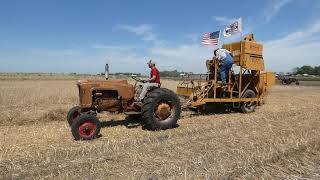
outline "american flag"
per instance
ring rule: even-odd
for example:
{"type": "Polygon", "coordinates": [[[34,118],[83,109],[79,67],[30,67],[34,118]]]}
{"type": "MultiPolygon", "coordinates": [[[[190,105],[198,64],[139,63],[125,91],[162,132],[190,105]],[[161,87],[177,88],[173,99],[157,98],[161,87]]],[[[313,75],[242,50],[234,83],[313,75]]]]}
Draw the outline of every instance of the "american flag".
{"type": "Polygon", "coordinates": [[[203,45],[217,45],[219,41],[220,31],[216,31],[216,32],[209,33],[205,33],[203,36],[202,41],[201,41],[203,45]]]}

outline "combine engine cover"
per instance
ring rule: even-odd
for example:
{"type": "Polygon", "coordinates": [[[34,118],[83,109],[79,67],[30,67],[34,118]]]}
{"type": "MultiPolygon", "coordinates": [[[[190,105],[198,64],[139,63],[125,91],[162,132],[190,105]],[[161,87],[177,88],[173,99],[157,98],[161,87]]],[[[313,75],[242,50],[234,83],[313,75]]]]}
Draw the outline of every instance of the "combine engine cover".
{"type": "Polygon", "coordinates": [[[234,61],[234,63],[247,69],[252,70],[262,71],[266,68],[264,67],[263,52],[263,45],[259,43],[256,42],[253,37],[253,34],[249,34],[251,35],[246,36],[244,40],[245,41],[236,42],[228,44],[223,44],[223,48],[228,50],[232,53],[234,61]]]}

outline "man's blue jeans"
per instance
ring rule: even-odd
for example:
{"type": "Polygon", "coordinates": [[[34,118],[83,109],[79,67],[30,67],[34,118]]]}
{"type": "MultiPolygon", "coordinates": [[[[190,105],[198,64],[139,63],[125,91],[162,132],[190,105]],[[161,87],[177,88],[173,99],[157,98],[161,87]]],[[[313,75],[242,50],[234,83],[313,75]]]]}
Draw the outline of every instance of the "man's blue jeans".
{"type": "Polygon", "coordinates": [[[219,72],[222,83],[225,84],[226,82],[226,80],[228,76],[229,71],[231,68],[233,64],[233,59],[230,54],[227,53],[227,55],[225,59],[223,59],[221,64],[219,68],[219,72]]]}
{"type": "Polygon", "coordinates": [[[231,69],[232,65],[232,62],[231,64],[229,63],[225,63],[227,64],[222,64],[219,68],[219,72],[222,83],[225,84],[226,82],[227,77],[230,69],[231,69]]]}

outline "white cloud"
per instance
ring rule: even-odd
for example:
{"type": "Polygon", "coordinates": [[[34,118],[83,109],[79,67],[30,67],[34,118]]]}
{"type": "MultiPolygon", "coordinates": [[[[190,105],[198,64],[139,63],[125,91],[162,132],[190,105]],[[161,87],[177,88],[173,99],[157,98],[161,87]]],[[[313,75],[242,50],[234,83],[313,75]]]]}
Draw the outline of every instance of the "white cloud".
{"type": "MultiPolygon", "coordinates": [[[[100,59],[97,61],[104,61],[109,63],[110,67],[110,72],[139,72],[144,74],[148,74],[148,69],[146,65],[146,62],[149,57],[146,54],[148,53],[146,49],[141,46],[127,45],[100,44],[96,44],[91,46],[92,50],[94,50],[94,52],[90,52],[95,54],[96,58],[94,59],[100,59]]],[[[100,67],[96,67],[97,70],[100,67]]]]}
{"type": "Polygon", "coordinates": [[[186,38],[190,40],[194,43],[196,42],[200,42],[201,36],[202,38],[201,33],[189,33],[191,34],[187,34],[186,37],[186,38]]]}
{"type": "Polygon", "coordinates": [[[158,63],[159,67],[165,69],[173,70],[175,69],[181,71],[188,71],[200,73],[205,73],[205,60],[207,59],[211,59],[213,54],[212,51],[213,51],[212,47],[197,45],[199,44],[188,44],[186,45],[169,46],[163,47],[155,47],[151,49],[151,53],[154,58],[158,63]]]}
{"type": "Polygon", "coordinates": [[[193,43],[195,44],[181,44],[173,46],[171,45],[153,45],[152,47],[144,49],[144,53],[138,52],[134,49],[129,49],[124,53],[121,51],[115,51],[107,46],[106,45],[106,49],[98,49],[101,58],[107,59],[113,72],[141,72],[144,74],[148,74],[149,70],[146,64],[147,60],[151,58],[155,60],[159,69],[162,70],[174,70],[195,72],[200,73],[206,73],[205,64],[205,60],[212,58],[213,47],[203,46],[193,43]]]}
{"type": "Polygon", "coordinates": [[[266,8],[264,12],[264,20],[267,22],[269,22],[280,10],[294,0],[273,0],[270,6],[271,7],[266,8]]]}
{"type": "MultiPolygon", "coordinates": [[[[166,44],[160,45],[152,45],[151,47],[135,49],[125,45],[121,46],[107,45],[95,45],[96,49],[96,56],[94,57],[95,61],[101,62],[106,61],[110,64],[111,70],[113,72],[140,72],[144,74],[148,75],[149,70],[146,64],[147,60],[152,59],[156,61],[158,66],[160,70],[175,70],[202,73],[206,73],[205,64],[205,60],[212,58],[213,47],[206,46],[202,46],[198,43],[193,43],[191,44],[186,44],[170,45],[166,44]]],[[[94,69],[100,69],[96,64],[94,69]]],[[[100,65],[104,63],[100,63],[100,65]]]]}
{"type": "Polygon", "coordinates": [[[35,49],[31,50],[31,53],[37,55],[43,55],[52,56],[56,55],[67,56],[79,55],[80,53],[81,52],[75,49],[42,49],[38,48],[40,49],[35,49]]]}
{"type": "MultiPolygon", "coordinates": [[[[65,69],[65,63],[72,64],[83,64],[82,69],[98,72],[107,60],[110,64],[112,72],[141,72],[147,75],[149,70],[145,63],[150,57],[158,62],[157,66],[162,70],[172,70],[176,69],[180,71],[190,71],[198,73],[206,73],[205,60],[211,58],[214,47],[210,46],[201,46],[199,42],[188,43],[172,45],[172,43],[158,44],[153,44],[149,47],[141,46],[125,45],[99,44],[91,45],[91,50],[70,49],[60,50],[37,50],[33,51],[33,55],[44,55],[55,62],[55,68],[64,71],[75,71],[78,69],[65,69]],[[65,55],[72,55],[67,61],[65,55]]],[[[319,65],[320,56],[317,50],[320,49],[320,21],[317,21],[312,24],[300,30],[288,34],[282,38],[263,42],[264,48],[264,59],[267,70],[278,71],[290,71],[295,67],[307,64],[312,65],[319,65]]],[[[134,30],[139,34],[145,34],[149,28],[138,28],[134,30]]],[[[39,58],[35,63],[41,60],[39,58]]],[[[53,67],[46,67],[49,69],[53,67]]]]}
{"type": "Polygon", "coordinates": [[[236,21],[238,19],[233,18],[229,18],[224,16],[213,16],[213,19],[223,25],[227,25],[231,23],[236,21]]]}
{"type": "Polygon", "coordinates": [[[293,32],[278,40],[273,40],[268,42],[269,45],[277,46],[278,45],[283,45],[284,42],[294,44],[301,43],[312,40],[313,39],[317,36],[315,35],[319,35],[320,31],[320,21],[316,21],[318,22],[315,22],[304,29],[299,31],[293,32]]]}
{"type": "Polygon", "coordinates": [[[137,35],[141,36],[144,41],[156,42],[157,38],[157,36],[154,32],[153,34],[153,26],[152,26],[149,24],[142,24],[140,25],[135,25],[137,26],[129,25],[120,25],[116,26],[116,29],[125,30],[125,31],[133,33],[137,35]]]}
{"type": "Polygon", "coordinates": [[[148,58],[140,54],[132,53],[120,54],[122,53],[115,53],[113,54],[108,54],[108,62],[110,66],[110,72],[132,72],[139,73],[148,74],[148,68],[146,63],[147,59],[148,58]]]}
{"type": "Polygon", "coordinates": [[[136,26],[128,25],[118,25],[117,27],[120,29],[127,30],[128,32],[132,32],[138,35],[144,35],[150,33],[152,30],[153,29],[151,25],[147,24],[144,24],[136,26]]]}
{"type": "Polygon", "coordinates": [[[95,44],[91,46],[93,47],[91,48],[97,49],[112,50],[118,51],[122,51],[131,50],[137,47],[138,46],[128,45],[111,45],[99,44],[95,44]]]}
{"type": "Polygon", "coordinates": [[[291,71],[294,67],[298,67],[304,65],[320,65],[320,56],[317,50],[320,49],[320,20],[308,26],[304,29],[291,33],[280,39],[268,41],[264,43],[265,55],[265,61],[268,69],[276,71],[291,71]]]}
{"type": "Polygon", "coordinates": [[[112,59],[120,59],[114,62],[117,66],[121,64],[124,68],[128,69],[128,66],[123,66],[124,65],[130,65],[130,69],[141,69],[139,70],[147,69],[142,72],[147,73],[148,70],[145,65],[146,60],[151,58],[157,61],[157,66],[162,70],[169,70],[190,71],[200,73],[205,73],[205,60],[212,58],[213,47],[201,46],[199,42],[195,42],[201,38],[201,34],[197,34],[193,33],[186,36],[193,42],[189,43],[171,45],[169,44],[173,44],[157,37],[152,26],[148,24],[144,24],[135,26],[129,25],[120,25],[116,26],[116,29],[123,30],[133,33],[142,37],[143,40],[152,42],[152,45],[150,47],[143,49],[144,53],[135,54],[136,51],[132,49],[127,49],[126,53],[108,53],[113,49],[123,49],[123,46],[119,47],[115,46],[103,45],[95,45],[94,47],[98,49],[104,49],[107,51],[105,53],[112,59]]]}

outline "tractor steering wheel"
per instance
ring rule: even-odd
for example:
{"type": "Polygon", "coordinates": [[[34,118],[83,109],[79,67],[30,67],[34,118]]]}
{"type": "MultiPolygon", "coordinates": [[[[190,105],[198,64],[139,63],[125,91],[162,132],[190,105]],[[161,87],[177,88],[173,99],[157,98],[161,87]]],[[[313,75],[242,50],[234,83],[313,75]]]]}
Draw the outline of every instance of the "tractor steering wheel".
{"type": "Polygon", "coordinates": [[[145,80],[141,80],[143,79],[138,78],[135,76],[131,76],[131,78],[138,82],[144,83],[148,82],[145,80]]]}

